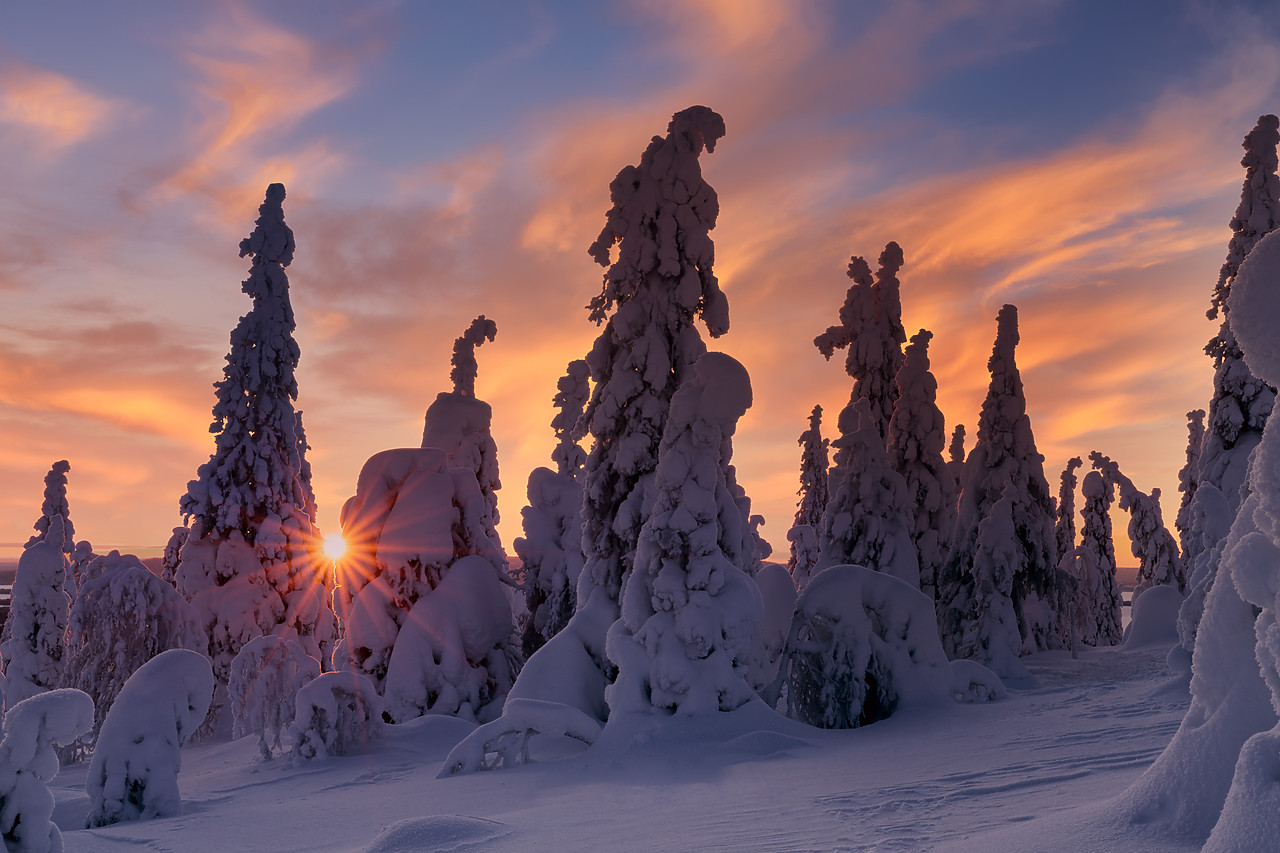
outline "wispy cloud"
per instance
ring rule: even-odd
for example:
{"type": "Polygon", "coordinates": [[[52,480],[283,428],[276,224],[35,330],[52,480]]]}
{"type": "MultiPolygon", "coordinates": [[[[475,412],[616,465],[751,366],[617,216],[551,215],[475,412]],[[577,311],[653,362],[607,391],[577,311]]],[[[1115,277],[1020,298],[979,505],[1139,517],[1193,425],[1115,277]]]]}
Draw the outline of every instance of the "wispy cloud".
{"type": "Polygon", "coordinates": [[[40,159],[46,159],[84,141],[105,129],[118,109],[118,103],[93,93],[85,86],[65,76],[27,64],[10,61],[0,67],[0,126],[21,139],[29,151],[40,159]]]}

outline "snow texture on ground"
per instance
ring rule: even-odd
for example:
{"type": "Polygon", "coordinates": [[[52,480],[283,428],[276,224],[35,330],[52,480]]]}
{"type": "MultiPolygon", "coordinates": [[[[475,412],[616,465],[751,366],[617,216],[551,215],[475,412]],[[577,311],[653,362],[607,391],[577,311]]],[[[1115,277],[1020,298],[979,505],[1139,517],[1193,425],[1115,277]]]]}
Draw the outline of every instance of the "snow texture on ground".
{"type": "Polygon", "coordinates": [[[1170,851],[1168,844],[1122,822],[1108,803],[1157,757],[1174,734],[1188,701],[1187,686],[1168,675],[1163,645],[1130,650],[1111,649],[1045,653],[1026,660],[1039,686],[1011,692],[1006,701],[909,711],[855,731],[821,731],[778,717],[756,701],[734,712],[693,718],[617,717],[590,749],[575,740],[539,744],[533,751],[534,763],[508,770],[437,780],[445,755],[474,725],[439,715],[392,726],[365,753],[298,765],[287,758],[260,761],[256,737],[185,747],[180,782],[185,808],[181,816],[85,831],[84,764],[65,768],[52,784],[67,851],[273,851],[347,851],[685,849],[900,851],[1170,851]]]}

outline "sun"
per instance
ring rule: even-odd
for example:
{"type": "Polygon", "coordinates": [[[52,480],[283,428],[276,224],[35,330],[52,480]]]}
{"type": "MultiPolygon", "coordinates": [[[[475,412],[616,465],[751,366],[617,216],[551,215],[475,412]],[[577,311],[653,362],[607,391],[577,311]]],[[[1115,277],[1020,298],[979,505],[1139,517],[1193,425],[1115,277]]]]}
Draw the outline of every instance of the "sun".
{"type": "Polygon", "coordinates": [[[346,542],[340,533],[332,533],[323,537],[323,551],[328,558],[335,561],[341,559],[344,555],[347,549],[346,542]]]}

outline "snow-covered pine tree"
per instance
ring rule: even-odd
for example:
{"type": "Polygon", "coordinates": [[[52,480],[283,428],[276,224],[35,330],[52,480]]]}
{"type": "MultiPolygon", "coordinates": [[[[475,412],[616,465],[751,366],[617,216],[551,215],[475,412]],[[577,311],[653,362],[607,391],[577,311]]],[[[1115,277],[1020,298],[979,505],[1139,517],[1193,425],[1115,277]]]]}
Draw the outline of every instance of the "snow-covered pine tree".
{"type": "Polygon", "coordinates": [[[496,336],[496,323],[480,314],[455,341],[451,364],[452,392],[441,392],[427,410],[421,447],[437,448],[445,452],[450,467],[468,468],[474,472],[485,499],[486,513],[485,525],[490,537],[500,543],[496,528],[499,520],[496,491],[501,488],[496,445],[491,434],[492,409],[488,403],[475,397],[475,384],[478,372],[475,349],[486,341],[492,342],[496,336]]]}
{"type": "Polygon", "coordinates": [[[802,589],[810,577],[818,558],[818,535],[829,498],[828,489],[828,440],[821,435],[822,406],[815,404],[809,419],[809,428],[800,435],[798,442],[802,449],[798,506],[792,527],[788,533],[790,555],[787,567],[797,589],[802,589]]]}
{"type": "Polygon", "coordinates": [[[590,394],[588,364],[580,359],[568,364],[566,375],[560,378],[553,402],[557,410],[551,424],[558,441],[551,455],[557,470],[540,467],[530,473],[528,484],[529,505],[522,510],[524,537],[515,539],[513,546],[522,563],[523,585],[529,618],[523,633],[523,651],[528,657],[565,626],[576,608],[576,586],[584,561],[582,550],[582,488],[578,480],[586,456],[579,444],[581,415],[590,394]]]}
{"type": "Polygon", "coordinates": [[[1074,495],[1077,482],[1075,471],[1083,465],[1080,456],[1069,459],[1061,475],[1058,499],[1055,516],[1055,540],[1057,544],[1057,553],[1065,556],[1075,549],[1075,506],[1074,495]]]}
{"type": "Polygon", "coordinates": [[[913,522],[911,499],[906,481],[893,468],[876,426],[876,419],[866,398],[859,398],[854,408],[856,431],[843,434],[835,443],[838,455],[844,454],[846,462],[824,516],[818,570],[845,564],[860,565],[890,574],[919,590],[920,582],[919,564],[912,538],[913,522]]]}
{"type": "Polygon", "coordinates": [[[1139,572],[1133,596],[1134,602],[1147,589],[1157,585],[1171,585],[1184,594],[1186,590],[1185,570],[1174,538],[1164,525],[1159,502],[1160,490],[1155,489],[1149,494],[1138,489],[1129,478],[1122,473],[1115,462],[1095,451],[1090,456],[1095,468],[1101,471],[1116,487],[1119,493],[1119,508],[1130,513],[1128,529],[1133,556],[1139,560],[1139,572]]]}
{"type": "Polygon", "coordinates": [[[63,545],[67,538],[63,531],[64,515],[55,512],[41,517],[48,522],[42,531],[43,536],[35,538],[20,556],[12,589],[10,613],[6,623],[6,635],[0,645],[0,661],[5,707],[9,708],[32,696],[60,687],[65,672],[64,639],[70,603],[64,586],[69,564],[63,545]]]}
{"type": "Polygon", "coordinates": [[[1188,566],[1191,556],[1191,508],[1198,482],[1200,456],[1205,431],[1204,426],[1205,410],[1197,409],[1187,413],[1188,425],[1188,442],[1186,450],[1186,463],[1179,472],[1179,490],[1182,495],[1175,523],[1184,564],[1188,566]]]}
{"type": "Polygon", "coordinates": [[[1189,510],[1191,532],[1186,556],[1190,589],[1179,618],[1179,628],[1185,650],[1190,651],[1223,552],[1219,545],[1241,503],[1249,459],[1258,442],[1274,404],[1276,389],[1251,373],[1236,342],[1228,298],[1240,266],[1261,239],[1280,225],[1280,178],[1277,174],[1280,121],[1275,115],[1263,115],[1244,139],[1245,154],[1240,163],[1246,170],[1240,203],[1230,223],[1232,234],[1207,315],[1210,320],[1222,317],[1219,331],[1204,348],[1215,366],[1214,384],[1198,466],[1196,495],[1189,510]]]}
{"type": "MultiPolygon", "coordinates": [[[[841,434],[853,433],[858,427],[853,412],[857,400],[864,397],[868,399],[875,428],[885,443],[888,438],[890,421],[897,396],[895,378],[903,360],[903,345],[907,338],[901,319],[901,306],[897,274],[904,262],[902,250],[896,242],[889,242],[879,257],[879,267],[874,279],[865,258],[852,256],[846,275],[853,280],[839,313],[841,324],[832,326],[813,340],[815,345],[828,361],[837,349],[846,347],[846,371],[855,380],[849,403],[838,417],[838,429],[841,434]]],[[[834,456],[837,469],[844,466],[844,457],[839,451],[834,456]]]]}
{"type": "Polygon", "coordinates": [[[947,469],[953,480],[955,492],[958,498],[965,459],[965,442],[966,432],[964,424],[957,424],[954,429],[948,447],[948,454],[947,469]]]}
{"type": "MultiPolygon", "coordinates": [[[[1122,600],[1117,578],[1112,527],[1109,510],[1114,497],[1113,481],[1098,471],[1089,471],[1081,484],[1083,503],[1081,510],[1082,523],[1080,544],[1071,552],[1070,559],[1065,561],[1076,580],[1075,611],[1076,639],[1089,646],[1108,646],[1118,644],[1123,639],[1122,620],[1122,600]]],[[[1090,456],[1099,465],[1096,453],[1090,456]]]]}
{"type": "Polygon", "coordinates": [[[937,382],[930,369],[928,346],[933,334],[923,328],[910,340],[895,380],[897,400],[890,423],[888,449],[891,465],[905,479],[914,519],[912,536],[919,562],[920,589],[932,600],[936,599],[937,576],[945,561],[954,526],[956,497],[953,482],[942,455],[946,438],[944,419],[936,404],[937,382]]]}
{"type": "Polygon", "coordinates": [[[612,713],[647,713],[656,709],[684,715],[734,710],[755,696],[749,680],[751,644],[764,608],[757,586],[729,555],[743,543],[743,520],[727,477],[735,424],[751,405],[751,386],[745,367],[727,355],[711,352],[700,357],[673,396],[656,471],[656,501],[640,535],[633,571],[626,577],[620,603],[621,617],[608,632],[608,654],[620,670],[616,682],[606,693],[612,713]]]}
{"type": "Polygon", "coordinates": [[[36,532],[28,541],[24,547],[29,548],[40,541],[49,541],[53,518],[57,516],[61,518],[61,539],[52,543],[69,557],[75,550],[75,530],[69,516],[69,506],[66,493],[67,477],[71,465],[65,460],[60,460],[52,465],[44,480],[45,486],[41,515],[33,525],[36,532]]]}
{"type": "Polygon", "coordinates": [[[1016,634],[1000,641],[1027,654],[1060,646],[1060,594],[1058,581],[1053,502],[1043,471],[1043,458],[1036,448],[1014,351],[1019,340],[1016,306],[1004,305],[998,315],[998,331],[990,360],[991,384],[981,410],[977,442],[965,461],[953,547],[939,582],[939,618],[944,647],[952,658],[972,656],[976,647],[964,638],[973,634],[971,625],[979,616],[978,591],[988,588],[1000,589],[989,576],[990,567],[978,554],[983,541],[979,530],[999,501],[1007,501],[1010,524],[990,524],[990,536],[1002,531],[1014,537],[1008,545],[986,541],[987,551],[1002,551],[1010,546],[1018,557],[1001,563],[1015,569],[1010,588],[1012,612],[1017,616],[1015,625],[1002,624],[1016,634]]]}
{"type": "Polygon", "coordinates": [[[253,232],[240,243],[240,255],[253,258],[249,276],[241,287],[254,303],[232,332],[222,380],[215,384],[217,395],[210,431],[215,434],[215,452],[199,469],[179,504],[185,519],[194,519],[175,574],[177,589],[197,608],[209,641],[209,652],[218,682],[225,685],[233,658],[242,646],[255,637],[270,634],[297,637],[311,655],[327,661],[336,626],[317,558],[318,537],[314,525],[314,504],[303,454],[306,445],[294,407],[299,349],[293,337],[295,324],[285,271],[294,255],[294,235],[283,219],[284,185],[270,184],[253,232]]]}

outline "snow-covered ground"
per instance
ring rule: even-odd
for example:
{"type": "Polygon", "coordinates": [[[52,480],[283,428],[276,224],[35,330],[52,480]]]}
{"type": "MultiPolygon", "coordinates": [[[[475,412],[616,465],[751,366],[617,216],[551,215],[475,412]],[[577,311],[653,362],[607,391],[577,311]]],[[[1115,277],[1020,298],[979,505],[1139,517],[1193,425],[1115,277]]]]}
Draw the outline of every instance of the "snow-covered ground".
{"type": "Polygon", "coordinates": [[[1167,746],[1188,704],[1187,684],[1172,677],[1164,664],[1166,646],[1114,649],[1045,653],[1025,660],[1039,685],[1012,691],[1004,701],[911,711],[854,731],[821,731],[778,717],[757,701],[737,711],[698,718],[636,717],[613,720],[590,750],[574,742],[544,745],[541,761],[513,769],[437,780],[445,755],[473,726],[455,718],[433,716],[390,727],[368,753],[299,764],[286,757],[263,762],[255,737],[185,747],[179,782],[184,802],[183,816],[83,830],[85,765],[65,767],[52,784],[67,851],[262,851],[595,850],[1100,851],[1167,851],[1179,849],[1115,818],[1108,803],[1167,746]]]}

